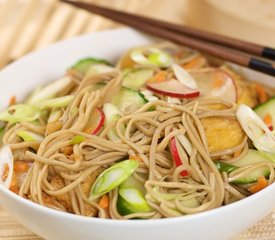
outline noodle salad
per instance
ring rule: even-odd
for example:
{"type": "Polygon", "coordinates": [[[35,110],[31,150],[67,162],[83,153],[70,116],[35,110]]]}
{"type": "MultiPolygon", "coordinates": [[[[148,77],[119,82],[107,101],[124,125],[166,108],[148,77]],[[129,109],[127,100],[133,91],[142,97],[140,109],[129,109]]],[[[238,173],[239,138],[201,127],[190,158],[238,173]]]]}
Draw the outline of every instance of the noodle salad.
{"type": "Polygon", "coordinates": [[[200,212],[226,205],[247,197],[263,189],[274,182],[275,154],[275,136],[273,130],[275,122],[275,91],[258,83],[249,81],[219,60],[210,58],[194,50],[168,43],[132,48],[120,58],[115,65],[106,60],[89,57],[80,60],[67,69],[66,73],[63,77],[44,86],[39,86],[21,103],[17,103],[15,96],[11,97],[10,106],[0,113],[0,184],[17,194],[36,203],[58,210],[84,216],[115,219],[151,219],[181,216],[200,212]]]}

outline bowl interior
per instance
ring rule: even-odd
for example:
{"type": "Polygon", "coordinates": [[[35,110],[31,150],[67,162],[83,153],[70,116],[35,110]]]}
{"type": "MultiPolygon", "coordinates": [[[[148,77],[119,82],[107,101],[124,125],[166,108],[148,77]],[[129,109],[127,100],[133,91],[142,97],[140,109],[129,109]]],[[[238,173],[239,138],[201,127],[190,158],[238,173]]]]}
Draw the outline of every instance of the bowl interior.
{"type": "MultiPolygon", "coordinates": [[[[115,62],[122,53],[135,46],[143,45],[152,43],[155,39],[130,29],[125,29],[113,30],[77,37],[63,42],[57,43],[39,51],[28,55],[18,61],[11,64],[0,72],[1,91],[0,98],[0,110],[4,109],[8,104],[11,96],[16,96],[19,101],[23,99],[31,90],[45,83],[56,79],[64,74],[66,69],[76,61],[81,58],[91,56],[108,59],[115,62]]],[[[145,226],[145,222],[147,227],[154,226],[163,226],[167,224],[171,225],[180,222],[197,221],[199,219],[206,219],[219,213],[220,216],[229,212],[255,205],[262,199],[275,195],[275,184],[250,197],[227,206],[205,212],[183,217],[157,220],[121,221],[92,218],[88,218],[60,212],[50,209],[44,207],[21,198],[0,186],[0,194],[3,198],[0,203],[15,215],[19,221],[24,221],[20,215],[13,211],[11,205],[7,203],[8,199],[21,206],[27,208],[34,209],[42,214],[48,214],[67,219],[72,219],[75,221],[104,224],[111,226],[121,226],[122,223],[128,226],[145,226]]],[[[272,77],[233,65],[232,66],[240,71],[250,79],[265,83],[275,87],[275,81],[272,77]]],[[[265,209],[262,214],[267,214],[265,209]]]]}

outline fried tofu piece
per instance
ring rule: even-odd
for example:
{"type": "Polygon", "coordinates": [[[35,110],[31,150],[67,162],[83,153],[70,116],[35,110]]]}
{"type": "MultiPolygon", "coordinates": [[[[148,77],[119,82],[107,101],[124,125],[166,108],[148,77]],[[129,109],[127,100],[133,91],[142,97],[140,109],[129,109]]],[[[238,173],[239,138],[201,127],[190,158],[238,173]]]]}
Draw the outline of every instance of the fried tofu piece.
{"type": "Polygon", "coordinates": [[[236,119],[231,118],[211,117],[207,117],[209,118],[205,118],[201,119],[201,122],[205,131],[206,136],[210,153],[216,152],[231,148],[240,144],[244,138],[245,134],[241,127],[236,119]]]}
{"type": "MultiPolygon", "coordinates": [[[[81,187],[84,195],[85,195],[87,198],[90,192],[91,188],[91,187],[94,182],[99,174],[104,170],[103,168],[99,168],[86,177],[82,183],[81,182],[81,187]]],[[[87,203],[84,203],[84,208],[85,216],[96,216],[96,215],[98,211],[96,208],[91,205],[87,203]]]]}
{"type": "Polygon", "coordinates": [[[240,81],[236,81],[236,85],[238,94],[238,99],[237,103],[240,104],[245,104],[252,108],[258,105],[258,97],[254,84],[250,84],[250,85],[244,83],[240,81]]]}
{"type": "Polygon", "coordinates": [[[99,174],[105,169],[103,168],[99,168],[97,169],[86,177],[81,184],[82,191],[85,196],[88,197],[89,193],[90,193],[91,187],[94,182],[99,174]]]}
{"type": "MultiPolygon", "coordinates": [[[[50,184],[55,190],[59,190],[65,187],[65,184],[63,179],[60,175],[56,175],[52,180],[50,184]]],[[[72,210],[71,203],[68,192],[67,194],[66,192],[65,194],[59,195],[55,197],[56,199],[57,200],[63,204],[67,209],[68,210],[72,210]]]]}

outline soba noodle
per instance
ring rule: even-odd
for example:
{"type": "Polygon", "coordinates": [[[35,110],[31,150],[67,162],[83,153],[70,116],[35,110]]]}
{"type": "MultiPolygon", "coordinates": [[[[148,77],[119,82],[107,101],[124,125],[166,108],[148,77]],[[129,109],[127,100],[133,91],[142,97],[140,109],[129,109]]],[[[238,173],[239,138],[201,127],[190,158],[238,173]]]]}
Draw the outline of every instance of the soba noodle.
{"type": "MultiPolygon", "coordinates": [[[[135,111],[121,116],[118,120],[108,124],[95,136],[84,131],[95,108],[100,108],[111,100],[114,95],[119,92],[123,83],[122,69],[127,53],[119,62],[118,67],[111,72],[82,76],[72,71],[70,76],[74,80],[58,96],[75,95],[72,101],[67,108],[62,108],[62,114],[59,119],[60,127],[53,131],[47,131],[49,112],[41,116],[37,122],[6,123],[3,144],[9,145],[12,150],[15,161],[29,163],[28,171],[21,175],[17,193],[22,196],[36,203],[62,211],[87,216],[95,216],[101,218],[126,219],[133,219],[137,218],[150,219],[178,216],[197,213],[219,207],[244,198],[252,194],[247,189],[251,184],[235,184],[234,180],[244,177],[254,170],[263,167],[269,169],[268,185],[274,182],[274,162],[261,162],[241,167],[229,173],[219,172],[214,161],[220,160],[226,163],[233,164],[243,158],[252,146],[245,133],[238,144],[232,147],[216,151],[209,151],[208,137],[202,121],[209,118],[224,119],[237,122],[236,114],[237,104],[232,101],[220,97],[206,96],[189,99],[180,99],[180,104],[170,103],[165,95],[155,94],[158,100],[148,102],[135,111]],[[102,207],[99,202],[100,198],[92,200],[88,197],[91,187],[98,175],[111,166],[121,161],[132,157],[139,161],[139,165],[131,177],[144,186],[144,197],[152,211],[123,214],[117,208],[119,197],[119,191],[117,187],[107,193],[109,200],[109,207],[102,207]],[[178,135],[185,136],[191,147],[182,152],[182,165],[176,166],[170,151],[170,141],[178,135]],[[16,135],[18,131],[28,131],[43,136],[42,141],[24,141],[16,135]],[[108,137],[108,133],[112,128],[116,132],[119,141],[114,141],[108,137]],[[102,89],[93,90],[92,86],[99,82],[107,83],[102,89]],[[74,136],[82,137],[83,141],[72,145],[71,141],[74,136]],[[180,174],[184,171],[188,171],[187,177],[180,174]],[[190,203],[191,199],[196,199],[195,205],[190,203]]],[[[205,58],[197,52],[193,53],[187,51],[186,56],[182,58],[182,65],[186,64],[198,57],[203,59],[197,68],[204,68],[208,64],[205,58]]],[[[241,86],[246,86],[244,80],[241,86]]],[[[155,71],[162,71],[154,67],[155,71]]]]}

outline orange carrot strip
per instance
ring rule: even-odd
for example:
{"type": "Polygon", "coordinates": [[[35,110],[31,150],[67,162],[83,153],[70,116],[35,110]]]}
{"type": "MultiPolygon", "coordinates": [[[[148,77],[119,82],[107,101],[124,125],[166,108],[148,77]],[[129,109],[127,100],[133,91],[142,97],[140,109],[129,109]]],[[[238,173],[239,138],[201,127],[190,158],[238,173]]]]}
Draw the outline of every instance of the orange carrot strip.
{"type": "Polygon", "coordinates": [[[272,118],[270,114],[266,114],[264,117],[264,119],[263,119],[265,123],[267,126],[271,126],[272,124],[272,118]]]}
{"type": "Polygon", "coordinates": [[[68,156],[72,154],[73,152],[73,147],[71,146],[66,146],[62,148],[62,152],[66,155],[68,156]]]}
{"type": "Polygon", "coordinates": [[[12,96],[10,99],[9,104],[9,106],[15,105],[17,101],[16,98],[16,96],[12,96]]]}
{"type": "Polygon", "coordinates": [[[189,70],[193,68],[197,65],[202,61],[204,60],[204,58],[200,56],[198,56],[196,57],[189,62],[187,63],[182,65],[182,67],[183,67],[187,70],[189,70]]]}
{"type": "Polygon", "coordinates": [[[255,83],[255,89],[258,95],[258,96],[260,103],[266,102],[267,100],[267,95],[265,90],[263,86],[262,85],[257,83],[256,85],[255,83]]]}
{"type": "Polygon", "coordinates": [[[99,202],[99,206],[104,209],[109,207],[109,198],[107,194],[106,194],[102,196],[99,202]]]}
{"type": "Polygon", "coordinates": [[[167,72],[165,71],[161,71],[159,72],[158,72],[155,76],[151,78],[147,81],[148,83],[155,82],[163,82],[167,80],[167,72]]]}
{"type": "Polygon", "coordinates": [[[14,171],[17,173],[23,173],[28,171],[29,167],[28,163],[23,161],[16,161],[14,164],[14,171]]]}
{"type": "Polygon", "coordinates": [[[129,157],[129,159],[136,160],[142,162],[143,162],[143,161],[141,157],[134,154],[130,154],[129,157]]]}
{"type": "Polygon", "coordinates": [[[268,182],[264,176],[260,176],[257,180],[257,183],[252,186],[249,189],[248,187],[248,191],[252,192],[250,193],[255,193],[263,189],[268,186],[268,182]]]}
{"type": "Polygon", "coordinates": [[[241,152],[242,151],[238,151],[234,153],[234,156],[235,158],[240,156],[241,152]]]}

